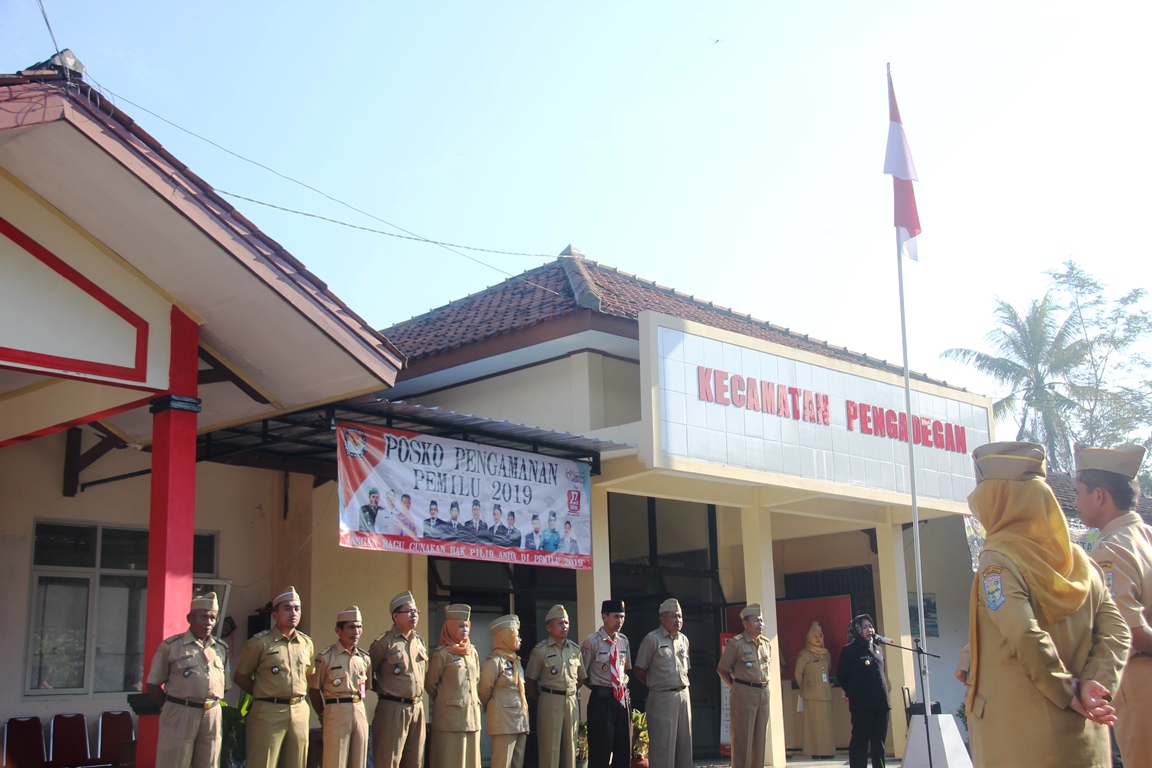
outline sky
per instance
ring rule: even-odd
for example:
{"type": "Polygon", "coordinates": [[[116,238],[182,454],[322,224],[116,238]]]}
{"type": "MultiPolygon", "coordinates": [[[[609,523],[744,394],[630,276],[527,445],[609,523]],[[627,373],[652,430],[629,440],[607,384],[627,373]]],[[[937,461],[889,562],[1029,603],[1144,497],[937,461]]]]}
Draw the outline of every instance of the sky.
{"type": "MultiPolygon", "coordinates": [[[[87,78],[216,190],[373,229],[524,255],[461,251],[365,232],[235,199],[238,209],[296,256],[374,327],[384,328],[549,261],[570,243],[593,260],[813,337],[899,363],[901,346],[891,180],[881,173],[888,128],[886,66],[889,62],[918,177],[919,263],[904,262],[910,367],[976,392],[1000,395],[992,381],[939,356],[950,347],[985,348],[997,298],[1022,307],[1047,289],[1046,273],[1072,257],[1116,293],[1151,283],[1150,246],[1140,224],[1152,209],[1149,83],[1152,4],[1133,2],[874,0],[870,2],[447,2],[196,2],[42,0],[57,41],[84,62],[87,78]]],[[[0,71],[15,72],[56,52],[36,0],[0,0],[0,71]]]]}

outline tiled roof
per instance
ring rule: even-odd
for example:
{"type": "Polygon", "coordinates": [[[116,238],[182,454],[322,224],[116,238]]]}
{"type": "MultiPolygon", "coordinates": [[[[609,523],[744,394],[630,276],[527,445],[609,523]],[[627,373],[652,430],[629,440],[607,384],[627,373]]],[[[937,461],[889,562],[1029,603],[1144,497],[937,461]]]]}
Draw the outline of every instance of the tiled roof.
{"type": "MultiPolygon", "coordinates": [[[[640,311],[649,310],[824,356],[898,374],[902,373],[901,366],[833,345],[695,297],[577,255],[561,255],[557,260],[530,270],[491,287],[381,331],[403,351],[411,362],[581,311],[589,311],[637,321],[640,311]]],[[[918,380],[945,384],[918,373],[911,374],[918,380]]]]}
{"type": "MultiPolygon", "coordinates": [[[[1076,483],[1072,475],[1068,473],[1054,473],[1050,472],[1046,480],[1061,506],[1066,516],[1070,518],[1078,518],[1079,514],[1076,508],[1076,483]]],[[[1142,495],[1137,501],[1137,511],[1146,522],[1152,522],[1152,498],[1142,495]]]]}

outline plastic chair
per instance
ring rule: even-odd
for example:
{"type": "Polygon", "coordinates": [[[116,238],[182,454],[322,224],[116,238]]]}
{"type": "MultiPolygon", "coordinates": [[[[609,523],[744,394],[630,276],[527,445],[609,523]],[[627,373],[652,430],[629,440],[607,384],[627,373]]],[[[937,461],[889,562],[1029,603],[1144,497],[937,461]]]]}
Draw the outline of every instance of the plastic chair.
{"type": "Polygon", "coordinates": [[[125,745],[135,742],[133,721],[131,712],[126,711],[108,711],[101,713],[98,722],[98,736],[97,755],[100,762],[118,766],[121,762],[125,745]]]}
{"type": "Polygon", "coordinates": [[[50,723],[50,748],[49,767],[54,768],[67,768],[73,766],[86,766],[94,764],[90,757],[87,720],[85,714],[55,714],[50,723]]]}
{"type": "Polygon", "coordinates": [[[40,717],[10,717],[6,724],[3,745],[3,765],[8,766],[19,766],[19,768],[44,768],[46,763],[42,724],[40,717]]]}

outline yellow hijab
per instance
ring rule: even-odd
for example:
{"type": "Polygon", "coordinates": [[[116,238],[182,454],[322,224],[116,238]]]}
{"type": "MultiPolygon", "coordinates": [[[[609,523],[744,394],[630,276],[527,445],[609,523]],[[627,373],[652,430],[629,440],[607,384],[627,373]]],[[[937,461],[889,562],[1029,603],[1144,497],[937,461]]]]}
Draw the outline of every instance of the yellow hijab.
{"type": "Polygon", "coordinates": [[[817,657],[822,658],[828,654],[828,650],[826,646],[819,646],[815,645],[813,638],[816,633],[823,633],[820,625],[817,621],[813,621],[808,631],[806,639],[806,649],[817,657]]]}
{"type": "MultiPolygon", "coordinates": [[[[984,550],[1000,552],[1012,560],[1039,606],[1045,620],[1049,625],[1057,623],[1074,613],[1086,599],[1091,584],[1091,567],[1086,554],[1071,541],[1065,517],[1052,491],[1042,478],[1027,480],[984,479],[968,497],[969,506],[986,530],[984,550]]],[[[966,703],[971,708],[976,689],[978,659],[976,618],[978,602],[982,599],[982,574],[978,573],[974,579],[970,607],[971,684],[966,703]]]]}
{"type": "Polygon", "coordinates": [[[462,640],[457,640],[454,633],[461,624],[471,623],[463,620],[451,619],[446,619],[442,627],[440,638],[440,642],[441,646],[454,655],[463,656],[467,655],[470,651],[472,646],[469,638],[467,637],[462,640]]]}

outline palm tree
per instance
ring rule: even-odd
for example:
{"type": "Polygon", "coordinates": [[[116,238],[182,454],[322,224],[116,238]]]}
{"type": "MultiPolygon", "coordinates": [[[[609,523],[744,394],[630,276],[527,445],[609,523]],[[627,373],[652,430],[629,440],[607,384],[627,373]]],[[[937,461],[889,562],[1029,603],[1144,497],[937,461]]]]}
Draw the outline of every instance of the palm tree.
{"type": "Polygon", "coordinates": [[[1042,299],[1032,301],[1023,316],[1007,302],[998,299],[994,314],[1000,324],[986,336],[994,350],[993,354],[962,348],[952,348],[942,353],[942,357],[969,365],[1010,389],[1009,393],[994,403],[993,412],[996,420],[1015,412],[1020,426],[1016,438],[1046,445],[1050,464],[1056,469],[1071,467],[1074,417],[1078,404],[1072,395],[1074,374],[1089,352],[1087,343],[1077,336],[1074,319],[1047,292],[1042,299]]]}

